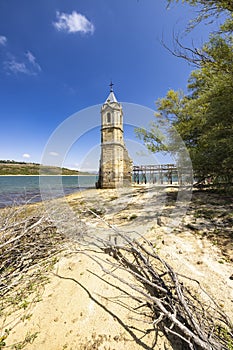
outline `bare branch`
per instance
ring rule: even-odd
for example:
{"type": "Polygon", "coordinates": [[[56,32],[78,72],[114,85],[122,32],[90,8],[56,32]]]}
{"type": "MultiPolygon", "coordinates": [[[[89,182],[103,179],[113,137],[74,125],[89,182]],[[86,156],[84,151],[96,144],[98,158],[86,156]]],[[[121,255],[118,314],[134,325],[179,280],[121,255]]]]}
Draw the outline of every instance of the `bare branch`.
{"type": "Polygon", "coordinates": [[[89,237],[90,241],[96,247],[97,251],[101,250],[104,254],[108,254],[110,258],[101,257],[101,255],[91,254],[84,250],[80,250],[80,253],[87,255],[97,263],[101,268],[104,274],[101,278],[122,292],[117,299],[108,298],[109,301],[116,302],[126,308],[134,314],[136,310],[137,320],[140,315],[143,322],[154,326],[155,336],[159,329],[170,339],[172,337],[179,338],[183,343],[183,348],[193,349],[220,350],[228,350],[227,338],[223,336],[224,332],[230,336],[232,327],[230,320],[227,317],[211,298],[206,303],[198,297],[200,286],[197,282],[195,289],[191,294],[190,288],[185,285],[183,276],[179,276],[167,262],[160,258],[154,249],[152,243],[145,238],[138,235],[138,239],[131,238],[129,233],[125,233],[105,222],[125,243],[125,245],[118,245],[99,236],[95,241],[95,237],[89,237]],[[130,306],[123,300],[126,296],[128,299],[130,295],[136,306],[130,306]],[[115,279],[118,283],[109,282],[109,278],[115,279]],[[225,332],[217,331],[218,327],[225,332]]]}
{"type": "Polygon", "coordinates": [[[210,62],[212,63],[213,61],[204,51],[200,49],[195,47],[193,43],[192,47],[187,47],[182,44],[178,35],[173,32],[173,44],[174,46],[172,50],[165,42],[163,38],[162,37],[161,43],[167,51],[168,50],[173,56],[184,59],[195,67],[200,67],[200,65],[204,63],[210,62]]]}

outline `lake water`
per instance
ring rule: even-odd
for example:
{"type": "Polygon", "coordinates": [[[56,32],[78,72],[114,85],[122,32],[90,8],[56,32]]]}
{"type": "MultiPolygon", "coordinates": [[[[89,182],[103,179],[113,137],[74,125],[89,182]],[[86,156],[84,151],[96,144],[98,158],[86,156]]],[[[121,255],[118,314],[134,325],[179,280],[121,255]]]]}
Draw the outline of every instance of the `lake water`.
{"type": "MultiPolygon", "coordinates": [[[[32,203],[41,201],[40,186],[40,176],[0,176],[0,208],[1,208],[15,204],[22,204],[28,202],[32,203]]],[[[97,175],[92,176],[87,175],[83,176],[62,176],[62,189],[65,195],[89,188],[95,188],[95,183],[97,180],[97,175]]],[[[47,183],[50,191],[53,190],[53,184],[56,183],[59,177],[55,176],[43,176],[43,184],[47,183]]],[[[56,192],[54,189],[54,197],[57,197],[56,192]]]]}

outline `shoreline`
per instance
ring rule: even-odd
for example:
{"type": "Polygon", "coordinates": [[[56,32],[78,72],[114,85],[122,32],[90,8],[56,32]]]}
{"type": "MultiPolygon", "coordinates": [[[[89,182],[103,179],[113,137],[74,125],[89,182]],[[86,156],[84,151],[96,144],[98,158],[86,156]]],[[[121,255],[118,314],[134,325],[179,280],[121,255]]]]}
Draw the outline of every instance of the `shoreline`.
{"type": "MultiPolygon", "coordinates": [[[[51,198],[46,200],[47,201],[61,200],[62,199],[69,201],[77,198],[82,193],[90,193],[92,192],[98,194],[102,193],[105,197],[108,192],[110,194],[128,190],[139,189],[143,190],[145,189],[149,190],[150,189],[156,190],[158,191],[162,189],[168,191],[173,189],[179,192],[179,185],[176,183],[172,184],[147,184],[141,183],[143,184],[132,183],[131,187],[125,187],[118,189],[97,189],[94,185],[89,187],[79,187],[72,191],[68,193],[64,193],[63,195],[56,197],[51,198]]],[[[2,206],[0,205],[0,210],[8,208],[13,208],[13,207],[37,205],[45,201],[41,197],[41,193],[39,189],[38,192],[23,202],[21,203],[17,203],[17,196],[16,201],[6,205],[2,206]],[[29,201],[34,198],[36,198],[39,200],[29,201]]],[[[12,198],[10,193],[4,197],[12,198]]],[[[1,205],[1,192],[0,194],[0,203],[1,205]]],[[[85,174],[81,176],[86,176],[85,174]]],[[[19,197],[21,194],[19,192],[19,197]]],[[[0,177],[2,176],[4,175],[0,175],[0,177]]],[[[30,175],[33,176],[35,175],[30,175]]],[[[50,175],[53,176],[55,175],[50,175]]],[[[65,175],[68,176],[70,175],[65,175]]],[[[77,175],[72,175],[75,176],[77,175]]]]}
{"type": "Polygon", "coordinates": [[[3,175],[0,175],[0,177],[10,176],[14,177],[13,176],[17,177],[22,176],[22,177],[33,176],[39,176],[37,177],[44,176],[65,176],[63,177],[68,176],[99,176],[96,174],[82,174],[72,175],[56,174],[58,175],[50,174],[39,174],[35,175],[29,174],[30,175],[20,174],[7,174],[3,175]]]}
{"type": "Polygon", "coordinates": [[[82,189],[76,190],[73,192],[72,192],[65,194],[62,196],[51,198],[47,200],[46,201],[41,198],[41,194],[40,190],[39,193],[31,197],[31,199],[36,198],[39,200],[30,201],[30,197],[27,201],[21,203],[17,203],[17,201],[13,202],[10,204],[3,206],[0,205],[0,210],[3,210],[9,208],[20,207],[27,206],[40,205],[44,202],[50,201],[54,201],[63,199],[69,201],[67,200],[71,200],[74,198],[70,199],[69,197],[75,196],[73,197],[77,198],[79,193],[89,191],[93,191],[97,189],[93,187],[83,187],[82,189]]]}
{"type": "Polygon", "coordinates": [[[46,191],[50,191],[48,196],[52,199],[61,198],[65,197],[71,194],[80,192],[90,188],[95,189],[96,175],[81,175],[16,175],[4,175],[0,176],[0,208],[7,208],[42,202],[43,198],[42,194],[46,191]]]}
{"type": "MultiPolygon", "coordinates": [[[[223,228],[222,223],[227,217],[231,219],[231,203],[223,205],[224,199],[211,193],[194,191],[194,195],[189,209],[179,226],[173,231],[168,234],[166,229],[169,225],[171,210],[175,205],[177,188],[153,187],[152,192],[148,191],[148,185],[135,185],[130,189],[124,188],[119,191],[114,189],[106,190],[91,188],[69,194],[62,198],[77,216],[82,224],[77,230],[85,228],[89,234],[98,237],[108,233],[106,222],[125,233],[137,232],[151,242],[158,251],[159,256],[170,264],[174,270],[185,276],[189,276],[198,281],[202,287],[221,307],[231,318],[232,312],[232,293],[233,281],[230,277],[232,272],[230,245],[223,235],[216,234],[216,228],[222,232],[223,228]],[[222,251],[226,249],[228,243],[228,255],[223,255],[222,251]]],[[[137,350],[142,349],[125,331],[123,327],[109,313],[103,310],[108,309],[120,319],[136,329],[143,326],[136,319],[130,318],[128,311],[116,303],[110,303],[111,298],[116,298],[119,293],[106,284],[101,279],[105,274],[89,253],[85,254],[75,242],[67,243],[64,252],[60,254],[58,260],[49,274],[49,282],[44,285],[41,300],[18,312],[7,317],[5,324],[13,323],[12,330],[6,340],[8,346],[23,341],[28,334],[38,332],[37,337],[26,348],[33,350],[44,348],[50,350],[61,348],[61,344],[70,344],[70,349],[90,349],[96,346],[97,340],[102,339],[103,345],[107,348],[137,350]],[[89,296],[95,295],[95,299],[89,296]],[[30,313],[31,317],[25,317],[30,313]]],[[[40,214],[41,202],[26,207],[26,213],[33,217],[34,213],[40,214]]],[[[149,336],[144,338],[148,348],[153,341],[149,336]]],[[[193,284],[187,280],[187,286],[192,288],[193,284]]],[[[125,278],[124,272],[120,273],[120,277],[125,278]]],[[[53,210],[56,203],[50,203],[53,210]]],[[[225,232],[228,232],[230,222],[225,232]]],[[[106,255],[100,257],[106,260],[106,255]]],[[[159,338],[162,343],[163,338],[159,338]]]]}

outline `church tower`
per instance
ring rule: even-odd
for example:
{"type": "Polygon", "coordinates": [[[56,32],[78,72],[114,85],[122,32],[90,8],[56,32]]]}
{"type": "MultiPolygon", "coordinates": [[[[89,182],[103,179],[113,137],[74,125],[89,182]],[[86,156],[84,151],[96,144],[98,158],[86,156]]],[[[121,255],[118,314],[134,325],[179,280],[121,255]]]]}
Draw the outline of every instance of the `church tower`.
{"type": "Polygon", "coordinates": [[[110,93],[107,99],[101,109],[101,154],[99,174],[99,179],[97,185],[100,188],[117,188],[131,185],[132,167],[132,163],[124,143],[123,132],[123,113],[121,104],[117,100],[113,91],[113,85],[111,82],[110,87],[110,93]]]}

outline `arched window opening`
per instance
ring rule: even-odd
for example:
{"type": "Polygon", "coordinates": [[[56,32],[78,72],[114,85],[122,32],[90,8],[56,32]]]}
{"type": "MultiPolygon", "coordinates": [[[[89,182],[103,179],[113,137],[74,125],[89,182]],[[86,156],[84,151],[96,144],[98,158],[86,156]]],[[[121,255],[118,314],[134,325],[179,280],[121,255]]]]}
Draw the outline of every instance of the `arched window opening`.
{"type": "Polygon", "coordinates": [[[111,123],[111,115],[108,111],[107,116],[107,123],[111,123]]]}

